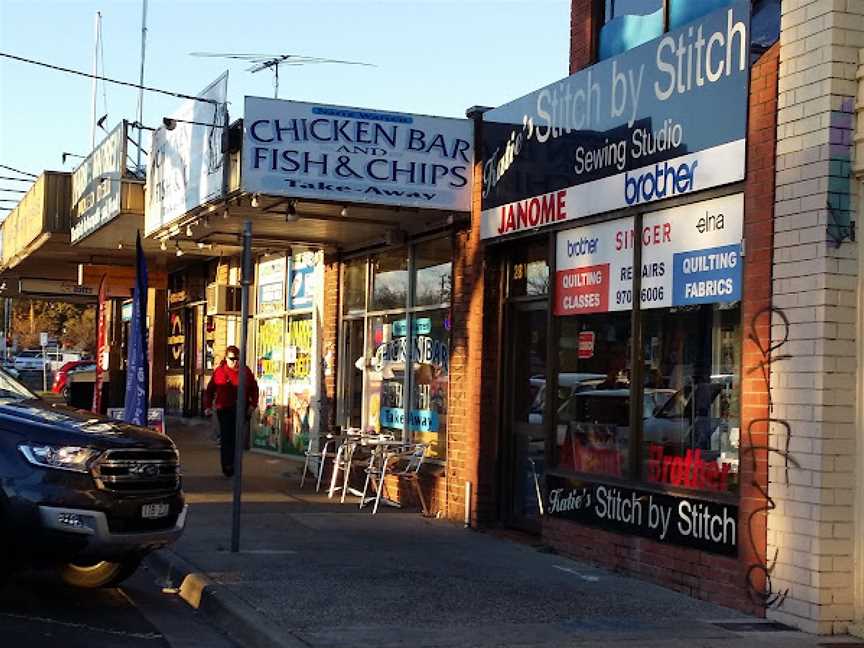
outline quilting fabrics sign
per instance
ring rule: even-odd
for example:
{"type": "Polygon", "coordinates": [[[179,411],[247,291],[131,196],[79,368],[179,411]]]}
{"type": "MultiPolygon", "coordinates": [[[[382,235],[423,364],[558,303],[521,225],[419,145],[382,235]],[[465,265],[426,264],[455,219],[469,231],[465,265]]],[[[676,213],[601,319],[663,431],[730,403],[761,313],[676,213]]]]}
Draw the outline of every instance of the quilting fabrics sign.
{"type": "Polygon", "coordinates": [[[245,98],[242,187],[245,191],[300,198],[469,211],[473,160],[473,124],[468,120],[424,116],[365,109],[250,97],[245,98]]]}
{"type": "Polygon", "coordinates": [[[721,302],[734,302],[741,298],[742,269],[743,193],[649,213],[644,216],[641,231],[635,232],[633,217],[559,232],[556,243],[557,263],[554,310],[556,315],[573,315],[632,309],[633,301],[633,249],[639,236],[642,248],[640,304],[643,309],[721,302]]]}
{"type": "Polygon", "coordinates": [[[500,107],[483,114],[482,237],[488,239],[621,208],[636,206],[744,179],[748,98],[750,2],[736,2],[699,20],[500,107]]]}
{"type": "Polygon", "coordinates": [[[162,127],[154,131],[148,163],[145,209],[145,230],[148,235],[194,208],[218,197],[223,193],[224,157],[222,151],[222,139],[227,120],[227,89],[228,73],[227,71],[196,96],[208,101],[189,100],[171,115],[173,128],[162,127]]]}

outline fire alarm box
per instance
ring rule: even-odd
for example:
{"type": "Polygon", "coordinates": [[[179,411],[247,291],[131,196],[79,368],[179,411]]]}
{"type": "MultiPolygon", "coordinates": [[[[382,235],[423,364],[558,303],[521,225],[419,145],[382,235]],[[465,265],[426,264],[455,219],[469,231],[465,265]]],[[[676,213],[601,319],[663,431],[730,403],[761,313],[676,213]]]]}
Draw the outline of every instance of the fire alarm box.
{"type": "Polygon", "coordinates": [[[231,286],[224,284],[210,284],[207,288],[207,308],[206,313],[208,316],[223,315],[239,315],[241,312],[241,287],[237,286],[231,286]]]}

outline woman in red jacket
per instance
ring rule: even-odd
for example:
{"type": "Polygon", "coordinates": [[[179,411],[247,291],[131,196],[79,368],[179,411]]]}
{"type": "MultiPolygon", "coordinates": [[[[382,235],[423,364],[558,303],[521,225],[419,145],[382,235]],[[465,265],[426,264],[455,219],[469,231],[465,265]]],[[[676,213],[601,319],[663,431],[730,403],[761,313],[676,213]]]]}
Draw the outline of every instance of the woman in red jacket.
{"type": "MultiPolygon", "coordinates": [[[[225,358],[215,370],[206,388],[204,395],[205,415],[210,416],[211,407],[215,406],[220,432],[222,474],[229,478],[234,475],[235,433],[239,379],[239,349],[234,345],[227,347],[225,358]]],[[[259,393],[258,386],[252,371],[247,367],[243,367],[246,374],[246,391],[245,418],[248,425],[252,410],[257,406],[259,393]]]]}

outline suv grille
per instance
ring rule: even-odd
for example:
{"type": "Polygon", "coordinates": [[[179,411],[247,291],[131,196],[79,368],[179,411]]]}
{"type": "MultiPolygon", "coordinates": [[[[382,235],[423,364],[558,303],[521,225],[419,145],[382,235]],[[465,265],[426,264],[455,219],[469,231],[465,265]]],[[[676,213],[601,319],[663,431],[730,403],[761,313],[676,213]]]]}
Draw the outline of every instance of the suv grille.
{"type": "Polygon", "coordinates": [[[108,450],[92,465],[91,472],[98,488],[118,493],[138,494],[175,491],[179,489],[180,483],[179,456],[175,450],[157,450],[133,449],[131,450],[108,450]]]}

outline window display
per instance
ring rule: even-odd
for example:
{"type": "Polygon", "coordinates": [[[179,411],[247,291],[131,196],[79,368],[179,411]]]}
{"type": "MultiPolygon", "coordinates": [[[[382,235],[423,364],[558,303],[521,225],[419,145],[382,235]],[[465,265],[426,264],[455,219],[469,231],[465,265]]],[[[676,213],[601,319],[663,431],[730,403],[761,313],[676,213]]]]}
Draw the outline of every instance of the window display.
{"type": "Polygon", "coordinates": [[[737,482],[740,433],[738,396],[740,392],[740,309],[738,304],[720,306],[716,304],[645,312],[643,319],[643,338],[646,404],[653,395],[654,410],[647,414],[643,424],[642,445],[643,476],[648,482],[718,491],[733,490],[737,482]]]}
{"type": "Polygon", "coordinates": [[[281,451],[288,454],[302,454],[306,447],[309,439],[312,390],[313,319],[311,315],[288,317],[285,341],[285,387],[287,407],[285,413],[281,451]]]}
{"type": "Polygon", "coordinates": [[[627,474],[630,438],[630,313],[609,313],[588,315],[562,320],[559,344],[559,367],[556,409],[556,466],[572,471],[605,474],[620,477],[627,474]]]}
{"type": "Polygon", "coordinates": [[[259,389],[259,400],[252,442],[255,447],[275,451],[280,450],[280,438],[282,426],[282,410],[280,397],[282,381],[284,319],[280,317],[257,320],[256,343],[256,360],[255,371],[259,389]]]}
{"type": "Polygon", "coordinates": [[[429,457],[443,459],[446,454],[447,408],[449,387],[450,345],[451,322],[448,305],[450,298],[452,277],[451,242],[447,237],[419,242],[411,246],[347,262],[343,267],[343,315],[341,349],[348,361],[340,364],[340,393],[338,419],[342,424],[359,425],[367,430],[392,434],[399,439],[430,443],[429,457]],[[367,302],[365,291],[367,263],[371,278],[367,311],[362,308],[367,302]],[[413,280],[414,304],[408,304],[409,288],[413,280]],[[413,277],[409,271],[409,259],[414,267],[413,277]]]}
{"type": "MultiPolygon", "coordinates": [[[[559,363],[556,401],[554,468],[567,472],[601,474],[678,488],[723,492],[737,489],[740,435],[741,325],[743,194],[735,194],[645,214],[641,218],[627,217],[558,232],[556,246],[556,281],[553,310],[559,317],[559,363]],[[631,348],[632,303],[638,298],[641,348],[631,348]],[[641,242],[641,271],[633,272],[633,248],[641,242]],[[632,399],[641,399],[641,418],[630,421],[632,399]],[[641,376],[635,385],[631,379],[634,374],[641,376]]],[[[537,408],[542,411],[546,395],[537,398],[537,408]]]]}

